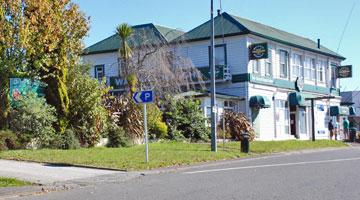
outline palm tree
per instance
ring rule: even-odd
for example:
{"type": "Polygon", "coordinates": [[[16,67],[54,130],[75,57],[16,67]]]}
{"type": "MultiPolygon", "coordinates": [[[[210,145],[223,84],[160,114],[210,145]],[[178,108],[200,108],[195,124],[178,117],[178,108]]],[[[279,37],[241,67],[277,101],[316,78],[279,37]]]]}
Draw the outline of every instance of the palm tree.
{"type": "MultiPolygon", "coordinates": [[[[134,31],[133,30],[131,26],[125,23],[118,25],[116,29],[116,33],[117,33],[121,40],[121,42],[119,52],[120,58],[122,62],[121,64],[123,69],[123,74],[126,78],[129,74],[129,60],[131,57],[132,51],[127,41],[134,31]]],[[[119,69],[119,75],[121,74],[120,67],[119,69]]]]}

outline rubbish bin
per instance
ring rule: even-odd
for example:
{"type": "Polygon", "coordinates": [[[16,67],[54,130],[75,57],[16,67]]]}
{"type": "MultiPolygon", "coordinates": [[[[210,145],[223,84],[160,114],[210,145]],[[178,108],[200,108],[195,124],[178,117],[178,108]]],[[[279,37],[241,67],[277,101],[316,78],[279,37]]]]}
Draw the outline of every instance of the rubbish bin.
{"type": "Polygon", "coordinates": [[[240,136],[242,136],[241,141],[241,152],[245,153],[249,153],[249,139],[250,135],[248,133],[244,133],[240,136]]]}
{"type": "Polygon", "coordinates": [[[349,129],[350,142],[355,142],[357,130],[358,129],[353,127],[349,129]]]}

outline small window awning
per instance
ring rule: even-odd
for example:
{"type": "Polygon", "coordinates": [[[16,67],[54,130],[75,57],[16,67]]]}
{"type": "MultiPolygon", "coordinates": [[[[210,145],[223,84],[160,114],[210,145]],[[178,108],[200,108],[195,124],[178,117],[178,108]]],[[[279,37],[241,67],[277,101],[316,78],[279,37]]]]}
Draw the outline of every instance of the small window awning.
{"type": "Polygon", "coordinates": [[[338,115],[348,116],[350,114],[350,110],[349,107],[343,106],[331,106],[330,109],[330,116],[340,116],[338,115]]]}
{"type": "Polygon", "coordinates": [[[291,106],[302,106],[304,107],[309,105],[309,101],[308,103],[305,99],[305,97],[302,93],[298,92],[294,92],[290,93],[288,97],[290,107],[291,106]]]}
{"type": "Polygon", "coordinates": [[[354,116],[355,114],[356,116],[356,109],[353,107],[349,107],[349,114],[354,116]]]}
{"type": "Polygon", "coordinates": [[[253,96],[251,97],[249,102],[249,106],[253,108],[254,107],[266,108],[270,108],[271,106],[271,104],[269,100],[266,96],[262,96],[258,95],[257,96],[253,96]]]}

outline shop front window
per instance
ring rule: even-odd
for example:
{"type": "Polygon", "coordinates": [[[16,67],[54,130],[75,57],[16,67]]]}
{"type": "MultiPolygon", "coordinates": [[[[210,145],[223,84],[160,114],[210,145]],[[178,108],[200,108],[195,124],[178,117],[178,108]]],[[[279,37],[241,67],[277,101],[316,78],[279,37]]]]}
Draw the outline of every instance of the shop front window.
{"type": "Polygon", "coordinates": [[[276,127],[278,134],[289,134],[289,127],[290,123],[289,118],[289,111],[288,102],[284,100],[276,100],[275,105],[276,103],[276,127]]]}
{"type": "Polygon", "coordinates": [[[305,108],[299,108],[299,122],[300,134],[305,134],[307,133],[306,128],[306,113],[305,108]]]}

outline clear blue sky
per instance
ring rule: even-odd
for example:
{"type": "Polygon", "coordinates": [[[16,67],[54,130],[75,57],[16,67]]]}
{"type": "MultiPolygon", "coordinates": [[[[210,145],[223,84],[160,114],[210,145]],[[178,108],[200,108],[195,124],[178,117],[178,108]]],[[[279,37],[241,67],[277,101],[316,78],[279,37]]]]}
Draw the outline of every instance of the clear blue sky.
{"type": "MultiPolygon", "coordinates": [[[[357,2],[352,17],[345,34],[339,53],[348,59],[342,64],[350,64],[354,65],[353,79],[341,79],[342,90],[352,90],[356,89],[360,90],[360,0],[303,0],[299,1],[287,0],[222,0],[222,10],[238,16],[243,17],[293,33],[315,40],[321,37],[322,44],[331,49],[336,51],[340,38],[342,32],[353,3],[357,2]]],[[[187,31],[199,25],[209,19],[210,15],[210,0],[98,0],[74,0],[87,15],[91,17],[91,28],[88,36],[85,40],[85,45],[89,46],[113,34],[116,26],[117,25],[124,22],[134,25],[146,23],[153,23],[187,31]]],[[[214,0],[216,9],[219,9],[219,0],[214,0]]]]}

